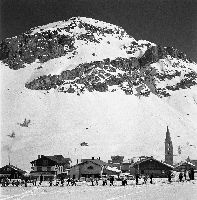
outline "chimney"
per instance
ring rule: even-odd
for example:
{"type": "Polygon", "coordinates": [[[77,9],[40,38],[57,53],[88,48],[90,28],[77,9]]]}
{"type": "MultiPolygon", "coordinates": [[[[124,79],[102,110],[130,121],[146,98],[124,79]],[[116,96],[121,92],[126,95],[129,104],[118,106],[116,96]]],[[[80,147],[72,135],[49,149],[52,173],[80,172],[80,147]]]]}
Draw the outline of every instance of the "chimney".
{"type": "Polygon", "coordinates": [[[98,159],[100,160],[100,156],[98,159]]]}
{"type": "Polygon", "coordinates": [[[38,155],[38,159],[42,158],[41,157],[41,155],[38,155]]]}
{"type": "Polygon", "coordinates": [[[77,165],[78,163],[78,158],[77,160],[77,165]]]}
{"type": "Polygon", "coordinates": [[[94,157],[92,157],[92,160],[94,160],[94,157]]]}

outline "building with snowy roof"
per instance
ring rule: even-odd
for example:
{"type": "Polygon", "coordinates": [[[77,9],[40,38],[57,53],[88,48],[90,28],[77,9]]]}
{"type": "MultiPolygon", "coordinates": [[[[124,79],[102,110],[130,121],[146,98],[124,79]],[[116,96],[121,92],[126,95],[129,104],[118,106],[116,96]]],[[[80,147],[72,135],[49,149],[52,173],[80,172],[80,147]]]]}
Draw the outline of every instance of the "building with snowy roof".
{"type": "Polygon", "coordinates": [[[195,165],[196,171],[197,169],[197,160],[191,160],[190,162],[195,165]]]}
{"type": "Polygon", "coordinates": [[[135,169],[132,171],[137,174],[137,173],[141,175],[148,175],[153,174],[153,177],[167,177],[169,171],[173,170],[175,168],[171,165],[167,164],[155,159],[152,157],[148,157],[145,159],[143,159],[132,164],[131,167],[131,168],[135,169]]]}
{"type": "Polygon", "coordinates": [[[10,165],[3,166],[5,167],[0,168],[0,179],[2,179],[6,177],[6,178],[13,179],[21,179],[26,173],[27,172],[23,170],[18,168],[18,167],[8,164],[10,165]]]}
{"type": "Polygon", "coordinates": [[[108,160],[108,164],[113,167],[115,167],[122,171],[123,173],[131,171],[130,170],[130,166],[132,161],[131,159],[125,160],[124,161],[124,156],[121,156],[117,155],[115,156],[111,156],[111,160],[108,160]]]}
{"type": "Polygon", "coordinates": [[[175,164],[174,170],[177,171],[183,171],[187,170],[187,171],[192,169],[196,169],[196,167],[192,162],[186,161],[185,162],[181,162],[176,165],[175,164]]]}
{"type": "Polygon", "coordinates": [[[115,167],[111,166],[107,163],[99,159],[94,159],[94,157],[91,158],[93,159],[83,159],[82,162],[75,165],[71,167],[70,172],[70,177],[76,179],[80,179],[81,177],[90,178],[90,177],[95,178],[99,178],[103,176],[104,175],[110,176],[111,175],[117,175],[122,172],[121,171],[115,167]]]}
{"type": "Polygon", "coordinates": [[[42,155],[38,155],[38,159],[35,160],[30,162],[32,165],[32,170],[30,173],[31,176],[38,178],[42,175],[43,176],[43,180],[50,180],[48,179],[54,178],[61,175],[68,175],[68,174],[70,167],[71,159],[69,158],[65,158],[61,155],[47,156],[42,155]]]}

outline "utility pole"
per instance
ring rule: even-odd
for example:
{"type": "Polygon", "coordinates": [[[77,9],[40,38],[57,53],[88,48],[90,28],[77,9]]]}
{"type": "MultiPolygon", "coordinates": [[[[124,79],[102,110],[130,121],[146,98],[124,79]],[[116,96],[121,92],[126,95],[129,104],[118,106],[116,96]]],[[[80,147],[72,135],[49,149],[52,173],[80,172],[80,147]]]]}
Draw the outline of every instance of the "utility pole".
{"type": "Polygon", "coordinates": [[[8,152],[8,156],[9,166],[10,164],[10,156],[8,152]]]}

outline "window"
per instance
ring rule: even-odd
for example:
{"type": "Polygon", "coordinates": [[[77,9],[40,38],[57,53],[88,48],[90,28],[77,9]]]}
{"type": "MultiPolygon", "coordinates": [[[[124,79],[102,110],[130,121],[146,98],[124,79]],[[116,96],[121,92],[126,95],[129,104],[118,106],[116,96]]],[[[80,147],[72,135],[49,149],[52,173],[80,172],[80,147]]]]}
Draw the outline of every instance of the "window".
{"type": "Polygon", "coordinates": [[[88,166],[90,167],[86,167],[88,168],[86,169],[93,170],[93,166],[88,166]]]}
{"type": "Polygon", "coordinates": [[[47,171],[51,171],[51,167],[47,167],[47,171]]]}
{"type": "Polygon", "coordinates": [[[7,168],[7,171],[11,171],[11,169],[9,168],[7,168]]]}
{"type": "Polygon", "coordinates": [[[42,167],[37,167],[37,171],[42,171],[42,167]]]}
{"type": "Polygon", "coordinates": [[[43,166],[47,166],[48,164],[48,160],[43,160],[43,166]]]}
{"type": "Polygon", "coordinates": [[[60,166],[58,168],[60,172],[62,172],[62,168],[64,167],[60,166]]]}

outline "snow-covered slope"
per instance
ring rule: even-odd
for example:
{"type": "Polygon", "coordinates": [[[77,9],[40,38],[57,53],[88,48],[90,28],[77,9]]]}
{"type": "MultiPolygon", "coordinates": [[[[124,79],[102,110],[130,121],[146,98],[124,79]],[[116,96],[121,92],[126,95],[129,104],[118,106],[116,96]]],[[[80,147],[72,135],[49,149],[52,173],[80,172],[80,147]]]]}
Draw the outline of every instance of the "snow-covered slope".
{"type": "Polygon", "coordinates": [[[152,155],[159,159],[164,159],[164,143],[166,126],[169,126],[174,147],[175,160],[183,159],[187,157],[196,158],[197,152],[197,141],[196,137],[197,129],[197,65],[189,60],[186,55],[171,47],[162,47],[147,41],[141,40],[137,41],[121,28],[111,24],[83,17],[77,17],[66,21],[53,23],[32,29],[24,34],[2,41],[0,45],[1,73],[1,136],[2,164],[6,164],[8,154],[10,154],[12,163],[25,168],[31,167],[29,162],[40,154],[62,154],[73,159],[84,157],[99,156],[104,160],[115,154],[122,154],[129,158],[142,155],[152,155]],[[25,118],[31,120],[29,126],[19,126],[25,118]],[[88,142],[89,147],[81,147],[80,142],[88,142]],[[176,154],[179,145],[182,150],[181,155],[176,154]],[[13,130],[16,137],[7,137],[13,130]]]}

